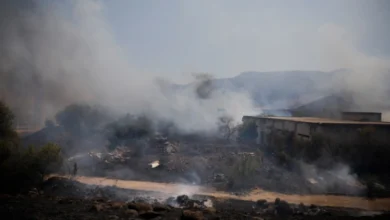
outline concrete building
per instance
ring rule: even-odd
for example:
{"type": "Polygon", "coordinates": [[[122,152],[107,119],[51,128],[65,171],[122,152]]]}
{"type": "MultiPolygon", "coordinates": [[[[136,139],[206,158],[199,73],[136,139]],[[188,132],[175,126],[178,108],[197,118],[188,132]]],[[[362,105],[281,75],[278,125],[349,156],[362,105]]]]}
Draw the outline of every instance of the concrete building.
{"type": "MultiPolygon", "coordinates": [[[[333,144],[343,144],[352,143],[358,139],[359,135],[366,130],[371,132],[371,137],[379,143],[390,143],[390,122],[367,121],[340,120],[323,118],[307,117],[262,117],[244,116],[242,120],[245,124],[250,121],[255,122],[257,126],[257,134],[258,134],[256,142],[259,144],[266,145],[268,144],[268,137],[271,132],[275,132],[286,135],[290,134],[299,140],[306,141],[310,141],[316,135],[327,137],[333,144]]],[[[373,115],[377,117],[377,113],[373,115]]]]}

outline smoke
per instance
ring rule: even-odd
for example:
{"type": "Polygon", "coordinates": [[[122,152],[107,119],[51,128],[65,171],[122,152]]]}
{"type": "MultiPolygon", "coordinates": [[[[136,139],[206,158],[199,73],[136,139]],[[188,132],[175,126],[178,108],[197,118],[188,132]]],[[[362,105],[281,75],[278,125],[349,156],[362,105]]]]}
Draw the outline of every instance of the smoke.
{"type": "Polygon", "coordinates": [[[14,109],[20,109],[16,114],[23,114],[27,117],[36,117],[37,112],[28,112],[34,104],[31,100],[41,104],[39,112],[44,112],[46,117],[52,117],[60,109],[70,104],[79,103],[108,106],[114,115],[122,115],[127,113],[145,115],[154,120],[165,120],[172,121],[182,132],[209,131],[217,129],[216,121],[221,113],[220,109],[225,109],[224,114],[230,115],[238,121],[244,113],[254,113],[251,101],[246,94],[217,91],[213,89],[211,77],[196,76],[195,83],[183,91],[178,91],[172,88],[172,79],[157,79],[151,74],[142,73],[134,69],[119,45],[117,44],[109,26],[105,21],[103,14],[104,5],[99,1],[73,1],[65,3],[39,1],[7,0],[1,2],[0,25],[1,35],[0,50],[0,81],[3,97],[14,109]]]}
{"type": "Polygon", "coordinates": [[[206,74],[198,74],[194,77],[199,81],[195,83],[197,84],[197,85],[195,89],[197,96],[202,99],[206,99],[210,98],[214,88],[212,82],[212,78],[210,75],[206,74]]]}
{"type": "Polygon", "coordinates": [[[321,47],[322,52],[321,61],[331,66],[336,66],[344,69],[344,71],[339,71],[339,75],[334,79],[333,86],[336,90],[347,93],[352,96],[357,108],[361,107],[363,108],[354,110],[373,111],[380,111],[384,110],[390,106],[386,105],[390,91],[389,83],[390,79],[390,68],[389,59],[385,57],[379,57],[364,53],[357,47],[356,38],[344,28],[333,24],[327,24],[322,26],[318,30],[318,43],[321,47]]]}
{"type": "Polygon", "coordinates": [[[302,174],[304,178],[312,184],[314,189],[319,193],[334,193],[338,194],[340,193],[344,194],[357,195],[361,195],[365,189],[358,179],[357,175],[352,173],[349,166],[344,164],[336,164],[332,167],[325,170],[321,169],[314,165],[310,165],[300,161],[300,169],[302,174]]]}

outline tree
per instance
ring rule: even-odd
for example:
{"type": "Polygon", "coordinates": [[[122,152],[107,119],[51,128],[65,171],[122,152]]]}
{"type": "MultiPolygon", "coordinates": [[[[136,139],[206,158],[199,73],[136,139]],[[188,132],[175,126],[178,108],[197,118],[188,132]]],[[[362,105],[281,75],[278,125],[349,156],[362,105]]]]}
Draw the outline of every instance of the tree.
{"type": "Polygon", "coordinates": [[[14,120],[15,117],[11,110],[8,107],[4,102],[0,101],[0,138],[2,139],[10,137],[14,138],[14,133],[15,133],[13,128],[14,120]]]}
{"type": "Polygon", "coordinates": [[[79,136],[85,136],[90,134],[94,132],[99,128],[106,124],[110,119],[109,114],[102,107],[94,106],[92,107],[88,105],[77,104],[73,104],[68,106],[64,109],[56,114],[55,118],[58,125],[62,126],[65,130],[71,134],[76,137],[79,136]]]}
{"type": "Polygon", "coordinates": [[[16,132],[13,128],[14,120],[14,115],[4,102],[0,101],[0,164],[8,158],[15,147],[16,149],[19,144],[19,140],[18,136],[16,132]]]}
{"type": "Polygon", "coordinates": [[[238,131],[239,127],[239,125],[236,125],[233,118],[229,116],[223,116],[219,118],[218,125],[219,130],[221,134],[226,140],[230,140],[234,134],[238,131]]]}

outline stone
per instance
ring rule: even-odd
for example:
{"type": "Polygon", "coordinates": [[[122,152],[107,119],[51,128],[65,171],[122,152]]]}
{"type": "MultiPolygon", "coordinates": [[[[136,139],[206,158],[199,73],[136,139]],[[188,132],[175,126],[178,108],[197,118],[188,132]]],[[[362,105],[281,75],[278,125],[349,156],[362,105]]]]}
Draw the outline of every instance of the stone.
{"type": "Polygon", "coordinates": [[[129,209],[133,209],[139,212],[139,213],[144,212],[148,212],[153,210],[152,206],[150,204],[142,202],[135,203],[131,202],[133,203],[128,203],[127,206],[129,209]]]}
{"type": "Polygon", "coordinates": [[[256,202],[256,207],[261,208],[267,208],[268,206],[267,200],[263,199],[259,200],[256,202]]]}
{"type": "Polygon", "coordinates": [[[275,204],[275,209],[278,215],[284,216],[288,215],[292,215],[293,214],[293,210],[289,204],[285,201],[281,200],[281,202],[280,200],[276,206],[275,204]]]}
{"type": "Polygon", "coordinates": [[[212,207],[208,207],[204,209],[204,212],[208,214],[215,214],[216,213],[216,209],[212,207]]]}
{"type": "Polygon", "coordinates": [[[147,211],[149,212],[145,212],[141,214],[139,214],[139,217],[143,219],[154,219],[161,216],[163,214],[151,211],[147,211]]]}
{"type": "Polygon", "coordinates": [[[90,211],[96,212],[100,212],[104,210],[104,206],[101,204],[94,204],[90,209],[90,211]]]}
{"type": "Polygon", "coordinates": [[[184,206],[185,205],[189,202],[190,199],[189,198],[187,195],[181,195],[176,198],[176,202],[180,205],[184,206]]]}
{"type": "Polygon", "coordinates": [[[202,220],[204,219],[203,216],[202,212],[198,211],[183,210],[182,213],[182,218],[180,219],[185,220],[202,220]]]}
{"type": "Polygon", "coordinates": [[[272,204],[268,206],[264,211],[265,214],[270,215],[275,215],[276,214],[275,211],[276,213],[275,206],[272,204]]]}
{"type": "Polygon", "coordinates": [[[307,209],[305,205],[302,203],[299,204],[297,209],[299,213],[305,213],[307,209]]]}
{"type": "Polygon", "coordinates": [[[132,209],[128,209],[124,211],[124,214],[129,217],[137,217],[138,216],[138,212],[136,210],[132,209]]]}
{"type": "Polygon", "coordinates": [[[153,211],[158,212],[163,212],[170,211],[171,209],[169,206],[160,204],[157,204],[153,206],[153,211]]]}
{"type": "Polygon", "coordinates": [[[58,203],[61,204],[72,204],[73,202],[73,200],[68,198],[65,198],[58,200],[58,203]]]}
{"type": "Polygon", "coordinates": [[[112,202],[109,204],[111,208],[116,209],[120,209],[124,207],[125,205],[125,203],[121,202],[112,202]]]}
{"type": "Polygon", "coordinates": [[[109,217],[108,215],[108,220],[119,220],[119,217],[115,215],[110,215],[109,217]]]}
{"type": "Polygon", "coordinates": [[[28,196],[34,198],[38,196],[39,194],[38,190],[35,188],[31,189],[28,193],[28,196]]]}

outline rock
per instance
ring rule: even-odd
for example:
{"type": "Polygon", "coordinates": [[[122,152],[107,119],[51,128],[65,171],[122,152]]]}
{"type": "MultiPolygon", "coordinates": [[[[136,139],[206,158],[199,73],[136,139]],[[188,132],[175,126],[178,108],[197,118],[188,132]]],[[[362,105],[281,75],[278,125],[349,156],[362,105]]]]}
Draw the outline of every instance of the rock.
{"type": "Polygon", "coordinates": [[[35,188],[31,189],[28,193],[28,196],[31,197],[37,197],[39,194],[38,190],[35,188]]]}
{"type": "Polygon", "coordinates": [[[291,207],[286,201],[281,200],[275,205],[275,209],[278,215],[284,216],[288,215],[292,215],[293,213],[293,209],[291,207]]]}
{"type": "Polygon", "coordinates": [[[157,204],[153,206],[153,211],[158,212],[163,212],[170,211],[171,209],[169,206],[160,204],[157,204]]]}
{"type": "Polygon", "coordinates": [[[153,219],[158,217],[162,215],[163,214],[151,211],[147,211],[149,212],[145,212],[141,214],[139,214],[139,217],[143,219],[153,219]]]}
{"type": "Polygon", "coordinates": [[[305,205],[302,203],[301,202],[298,206],[297,210],[299,213],[300,214],[301,214],[305,213],[307,209],[305,205]]]}
{"type": "Polygon", "coordinates": [[[256,202],[256,207],[261,208],[267,208],[268,206],[267,200],[263,199],[259,200],[256,202]]]}
{"type": "Polygon", "coordinates": [[[105,202],[108,200],[104,198],[97,198],[93,200],[96,202],[100,202],[98,203],[105,202]]]}
{"type": "Polygon", "coordinates": [[[172,205],[173,206],[177,203],[175,198],[173,197],[168,197],[170,198],[166,199],[165,203],[169,205],[172,205]]]}
{"type": "Polygon", "coordinates": [[[202,212],[198,211],[183,210],[182,212],[182,216],[181,219],[184,220],[202,220],[204,219],[203,216],[202,212]]]}
{"type": "Polygon", "coordinates": [[[58,203],[61,204],[72,204],[73,202],[74,201],[68,198],[66,198],[58,200],[58,203]]]}
{"type": "Polygon", "coordinates": [[[108,215],[108,220],[117,220],[120,218],[118,216],[114,215],[110,215],[109,217],[108,215]]]}
{"type": "Polygon", "coordinates": [[[264,211],[265,214],[270,215],[275,215],[276,213],[275,206],[274,204],[270,204],[264,211]]]}
{"type": "Polygon", "coordinates": [[[129,217],[137,217],[138,216],[138,212],[136,210],[132,209],[128,209],[124,211],[124,214],[128,216],[129,217]]]}
{"type": "Polygon", "coordinates": [[[183,206],[187,205],[187,204],[189,201],[190,200],[188,196],[186,195],[181,195],[176,198],[176,202],[180,205],[183,206]]]}
{"type": "Polygon", "coordinates": [[[131,202],[133,203],[128,203],[127,206],[129,209],[133,209],[139,212],[139,213],[144,212],[148,212],[153,210],[152,206],[150,204],[142,202],[135,203],[131,202]]]}
{"type": "Polygon", "coordinates": [[[204,212],[208,214],[215,214],[216,213],[216,209],[212,207],[208,207],[204,209],[204,212]]]}
{"type": "Polygon", "coordinates": [[[97,212],[103,211],[104,210],[104,206],[101,204],[94,204],[90,209],[90,211],[97,212]]]}
{"type": "Polygon", "coordinates": [[[125,203],[121,202],[112,202],[109,204],[111,208],[116,209],[120,209],[124,207],[125,205],[125,203]]]}

